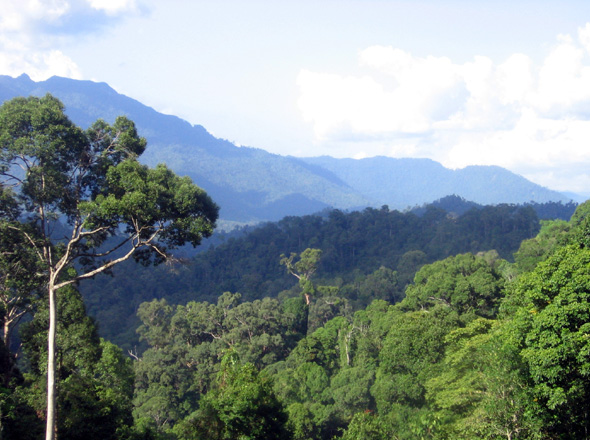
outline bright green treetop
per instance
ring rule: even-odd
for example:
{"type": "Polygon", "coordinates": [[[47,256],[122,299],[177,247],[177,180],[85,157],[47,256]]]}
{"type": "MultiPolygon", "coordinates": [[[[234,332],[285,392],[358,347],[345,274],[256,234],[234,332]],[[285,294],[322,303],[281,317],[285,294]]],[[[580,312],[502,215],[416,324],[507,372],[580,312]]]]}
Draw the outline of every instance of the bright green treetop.
{"type": "Polygon", "coordinates": [[[199,244],[201,238],[211,235],[218,215],[218,207],[205,193],[188,179],[179,177],[162,165],[152,169],[140,164],[137,159],[145,150],[146,140],[138,136],[134,123],[125,117],[119,117],[111,126],[101,119],[85,131],[73,124],[65,114],[63,103],[50,95],[44,97],[16,98],[0,106],[0,211],[5,222],[17,218],[22,221],[10,224],[11,230],[22,237],[34,251],[45,275],[49,304],[47,403],[47,419],[46,440],[54,440],[57,427],[55,409],[57,387],[55,381],[57,301],[56,296],[59,289],[83,279],[90,278],[133,256],[145,262],[152,260],[161,261],[167,257],[167,250],[186,243],[199,244]],[[58,221],[67,223],[57,234],[58,221]],[[77,263],[77,274],[69,270],[77,263]]]}

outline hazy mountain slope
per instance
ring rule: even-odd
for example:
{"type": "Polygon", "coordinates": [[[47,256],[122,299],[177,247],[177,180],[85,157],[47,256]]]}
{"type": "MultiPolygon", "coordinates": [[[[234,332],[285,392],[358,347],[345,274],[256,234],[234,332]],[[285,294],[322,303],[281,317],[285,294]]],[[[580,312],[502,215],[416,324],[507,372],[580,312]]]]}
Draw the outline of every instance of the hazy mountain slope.
{"type": "Polygon", "coordinates": [[[568,202],[569,198],[564,195],[535,184],[520,176],[500,167],[494,166],[472,166],[457,170],[451,170],[430,159],[401,159],[385,157],[377,157],[362,159],[337,159],[326,156],[302,159],[308,163],[325,168],[363,195],[371,199],[377,204],[387,204],[392,208],[401,209],[439,199],[447,195],[458,195],[468,200],[481,204],[515,203],[559,201],[568,202]]]}
{"type": "Polygon", "coordinates": [[[241,221],[277,220],[285,216],[310,214],[329,207],[346,210],[368,206],[379,207],[386,204],[392,208],[401,209],[434,201],[448,195],[455,194],[481,204],[538,202],[570,200],[561,194],[545,189],[499,167],[470,167],[456,171],[448,170],[438,163],[427,159],[397,159],[382,157],[358,160],[324,157],[305,159],[275,155],[260,149],[236,146],[230,142],[216,138],[199,125],[194,126],[177,117],[159,113],[135,100],[118,93],[106,84],[55,77],[41,82],[35,82],[25,75],[15,78],[0,75],[0,103],[15,96],[42,95],[49,92],[64,102],[67,112],[75,123],[85,127],[101,117],[111,123],[119,115],[126,115],[136,122],[141,135],[148,139],[148,148],[141,161],[152,166],[159,162],[164,162],[177,173],[189,176],[207,191],[221,207],[221,219],[241,221]]]}
{"type": "Polygon", "coordinates": [[[286,215],[300,215],[312,213],[332,205],[344,209],[366,206],[371,202],[353,190],[329,172],[296,159],[272,154],[259,149],[238,147],[227,141],[215,138],[201,126],[193,126],[177,117],[161,114],[137,101],[120,94],[105,84],[54,77],[42,82],[34,82],[24,74],[16,79],[6,76],[0,76],[0,102],[16,96],[43,95],[49,92],[64,102],[68,114],[77,124],[86,127],[100,117],[111,123],[117,115],[126,115],[136,122],[140,134],[148,139],[148,148],[141,160],[149,165],[164,162],[179,174],[190,176],[196,183],[206,189],[221,208],[221,218],[242,221],[279,219],[286,215]]]}

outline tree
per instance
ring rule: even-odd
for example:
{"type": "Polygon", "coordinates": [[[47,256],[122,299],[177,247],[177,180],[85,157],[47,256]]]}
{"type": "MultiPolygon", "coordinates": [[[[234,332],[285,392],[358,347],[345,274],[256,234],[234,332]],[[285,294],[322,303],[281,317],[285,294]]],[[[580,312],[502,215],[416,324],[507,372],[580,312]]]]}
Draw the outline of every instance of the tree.
{"type": "MultiPolygon", "coordinates": [[[[132,416],[133,372],[130,359],[126,359],[119,348],[99,338],[96,326],[91,318],[87,316],[81,296],[71,285],[61,291],[57,299],[60,312],[58,322],[56,361],[60,392],[57,398],[59,437],[67,440],[95,438],[108,439],[125,438],[125,434],[132,429],[132,416]]],[[[45,406],[45,373],[47,365],[47,330],[49,314],[47,304],[40,304],[32,320],[22,325],[23,353],[29,368],[25,375],[25,382],[16,389],[18,396],[41,414],[45,406]]],[[[24,429],[36,431],[39,419],[36,423],[26,422],[24,429]]]]}
{"type": "Polygon", "coordinates": [[[377,415],[371,411],[365,411],[355,414],[343,435],[341,440],[380,440],[386,438],[394,438],[387,428],[377,415]]]}
{"type": "Polygon", "coordinates": [[[291,253],[289,257],[282,255],[281,256],[280,264],[286,266],[288,272],[294,276],[299,280],[299,284],[302,289],[307,305],[311,303],[311,298],[314,292],[314,288],[310,278],[316,272],[322,252],[320,249],[306,248],[301,254],[297,262],[293,263],[293,260],[297,257],[297,253],[291,253]]]}
{"type": "MultiPolygon", "coordinates": [[[[14,328],[20,321],[32,308],[34,303],[43,287],[45,280],[33,248],[23,235],[14,233],[15,221],[0,220],[0,311],[2,322],[2,339],[7,349],[11,350],[11,336],[14,328]]],[[[30,237],[36,232],[30,228],[27,232],[30,237]]]]}
{"type": "Polygon", "coordinates": [[[385,338],[383,347],[379,354],[380,363],[376,373],[375,382],[371,389],[379,414],[383,415],[392,411],[396,403],[418,408],[425,404],[425,390],[424,386],[427,380],[434,376],[439,369],[438,363],[443,359],[445,347],[444,337],[452,330],[458,327],[459,321],[456,313],[448,307],[439,304],[426,311],[408,312],[397,316],[385,338]]]}
{"type": "Polygon", "coordinates": [[[138,424],[159,434],[167,435],[175,430],[177,425],[194,411],[202,397],[211,391],[222,355],[230,348],[243,362],[250,363],[256,368],[262,368],[284,358],[294,341],[284,338],[289,331],[290,314],[284,312],[277,300],[269,298],[252,302],[242,302],[240,293],[225,292],[218,299],[217,304],[191,302],[173,307],[163,300],[140,304],[138,312],[143,324],[137,329],[141,336],[150,346],[135,365],[136,380],[135,384],[134,415],[138,424]]]}
{"type": "Polygon", "coordinates": [[[205,192],[186,178],[180,178],[162,164],[153,169],[140,164],[137,159],[145,150],[146,140],[138,136],[134,123],[120,116],[112,126],[100,119],[85,131],[74,125],[65,114],[63,103],[50,95],[43,97],[16,98],[0,106],[0,187],[5,195],[11,187],[16,191],[3,198],[3,208],[18,203],[25,221],[10,228],[17,234],[21,234],[34,249],[46,275],[49,312],[47,383],[47,416],[46,439],[53,440],[56,429],[56,388],[55,377],[56,323],[57,319],[56,296],[59,289],[108,270],[118,263],[133,257],[145,263],[165,261],[169,249],[190,242],[194,247],[213,232],[219,209],[205,192]],[[62,234],[55,236],[57,220],[66,223],[62,234]],[[38,235],[29,235],[26,227],[33,227],[38,235]],[[71,270],[75,262],[78,272],[71,270]]]}
{"type": "Polygon", "coordinates": [[[537,264],[545,259],[554,252],[557,248],[566,244],[570,237],[573,223],[569,223],[562,220],[541,220],[541,228],[536,237],[523,241],[514,256],[516,266],[521,273],[525,272],[532,271],[537,264]]]}
{"type": "Polygon", "coordinates": [[[439,304],[449,307],[456,311],[461,315],[475,315],[488,318],[494,317],[497,311],[498,305],[503,293],[504,280],[499,272],[482,256],[475,256],[471,254],[464,254],[444,259],[422,267],[416,274],[413,285],[408,286],[405,299],[401,303],[403,310],[419,310],[439,304]]]}
{"type": "Polygon", "coordinates": [[[447,347],[444,361],[440,366],[438,375],[426,382],[427,396],[431,409],[438,418],[445,421],[445,425],[440,427],[444,438],[506,438],[507,440],[540,438],[540,421],[535,417],[537,404],[523,375],[522,363],[517,350],[511,343],[513,338],[513,327],[502,322],[478,318],[465,327],[451,331],[446,337],[447,347]]]}
{"type": "Polygon", "coordinates": [[[215,388],[202,397],[199,410],[183,424],[177,425],[182,438],[195,438],[243,440],[269,439],[288,440],[291,436],[286,427],[287,421],[287,415],[272,391],[272,384],[267,376],[258,372],[254,365],[250,363],[242,364],[239,360],[237,353],[230,350],[223,358],[221,362],[221,369],[217,377],[215,388]]]}
{"type": "Polygon", "coordinates": [[[520,340],[522,358],[527,366],[533,391],[548,415],[549,429],[560,438],[587,438],[590,425],[585,405],[590,397],[590,337],[590,250],[575,243],[561,248],[546,260],[538,264],[534,271],[521,277],[514,292],[523,298],[523,305],[516,314],[515,321],[520,340]]]}

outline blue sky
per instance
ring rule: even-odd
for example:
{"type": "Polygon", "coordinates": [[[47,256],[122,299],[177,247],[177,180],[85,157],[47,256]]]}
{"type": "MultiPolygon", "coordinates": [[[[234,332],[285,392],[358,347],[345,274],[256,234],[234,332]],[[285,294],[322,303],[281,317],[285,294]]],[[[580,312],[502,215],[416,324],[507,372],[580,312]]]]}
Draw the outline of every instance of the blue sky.
{"type": "Polygon", "coordinates": [[[0,0],[0,74],[16,76],[24,72],[37,81],[55,75],[106,82],[117,90],[165,113],[175,114],[237,144],[258,147],[277,154],[301,156],[369,157],[377,155],[432,158],[453,169],[473,164],[500,165],[552,189],[590,194],[590,1],[397,1],[347,0],[331,1],[167,0],[0,0]]]}

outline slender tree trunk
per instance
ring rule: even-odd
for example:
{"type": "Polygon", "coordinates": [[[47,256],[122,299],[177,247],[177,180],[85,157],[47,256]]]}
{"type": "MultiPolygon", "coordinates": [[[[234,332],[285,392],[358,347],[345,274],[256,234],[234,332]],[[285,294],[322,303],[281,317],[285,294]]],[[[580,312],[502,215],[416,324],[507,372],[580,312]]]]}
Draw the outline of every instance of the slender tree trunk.
{"type": "Polygon", "coordinates": [[[56,306],[56,290],[51,279],[48,291],[49,295],[49,319],[48,342],[47,377],[47,409],[46,432],[46,440],[55,440],[57,427],[56,424],[56,384],[55,377],[56,371],[55,364],[56,332],[57,319],[56,306]]]}
{"type": "Polygon", "coordinates": [[[10,326],[11,322],[8,317],[6,317],[4,322],[3,329],[3,340],[6,348],[10,353],[10,326]]]}

